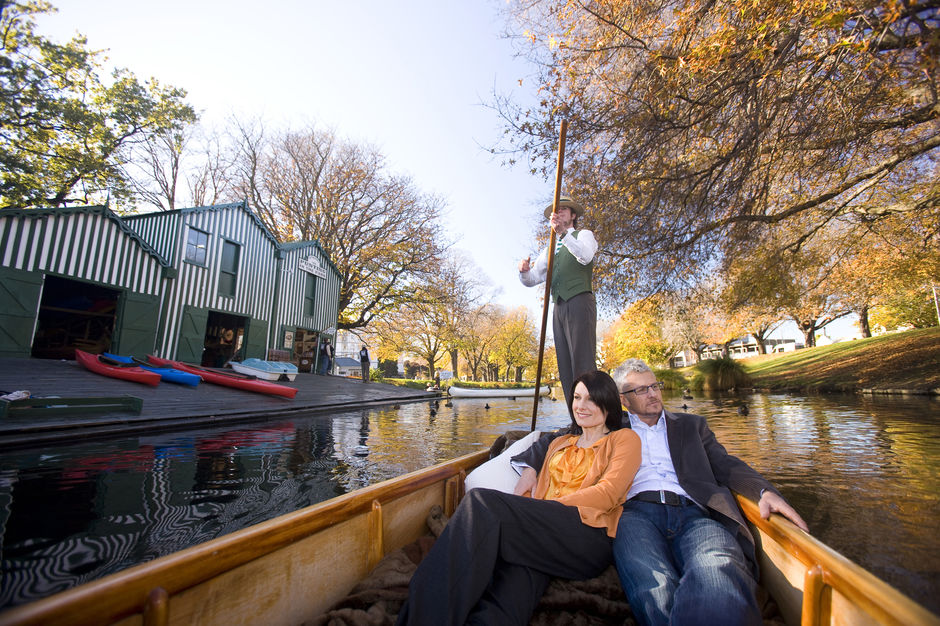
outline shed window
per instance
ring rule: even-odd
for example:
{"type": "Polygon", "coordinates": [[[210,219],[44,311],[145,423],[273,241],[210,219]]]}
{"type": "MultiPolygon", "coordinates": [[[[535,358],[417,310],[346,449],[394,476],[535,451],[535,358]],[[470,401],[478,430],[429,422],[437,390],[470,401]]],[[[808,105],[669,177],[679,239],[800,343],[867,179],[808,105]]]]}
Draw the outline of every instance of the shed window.
{"type": "Polygon", "coordinates": [[[185,260],[201,265],[206,265],[208,242],[208,233],[202,231],[194,228],[190,227],[188,231],[185,256],[185,260]]]}
{"type": "Polygon", "coordinates": [[[237,275],[239,260],[240,245],[227,241],[223,241],[222,250],[222,255],[219,279],[219,295],[235,297],[237,282],[237,275]]]}
{"type": "Polygon", "coordinates": [[[313,316],[314,312],[316,289],[316,277],[310,274],[307,274],[304,292],[304,314],[307,316],[313,316]]]}

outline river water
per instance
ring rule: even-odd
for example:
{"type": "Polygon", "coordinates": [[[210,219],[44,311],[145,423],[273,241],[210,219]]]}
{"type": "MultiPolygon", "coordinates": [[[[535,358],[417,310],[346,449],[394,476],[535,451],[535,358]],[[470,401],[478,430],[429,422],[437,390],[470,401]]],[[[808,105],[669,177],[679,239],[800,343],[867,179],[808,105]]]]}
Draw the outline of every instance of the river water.
{"type": "MultiPolygon", "coordinates": [[[[508,429],[529,429],[532,400],[454,399],[452,407],[422,403],[243,425],[96,441],[5,453],[0,461],[0,608],[24,603],[331,497],[489,446],[497,436],[508,429]]],[[[926,397],[794,396],[779,393],[725,398],[667,399],[667,406],[705,415],[720,442],[772,480],[806,519],[814,535],[934,611],[940,614],[940,401],[926,397]],[[738,413],[742,402],[750,407],[747,416],[738,413]]],[[[569,422],[562,402],[541,402],[538,429],[549,430],[569,422]]]]}

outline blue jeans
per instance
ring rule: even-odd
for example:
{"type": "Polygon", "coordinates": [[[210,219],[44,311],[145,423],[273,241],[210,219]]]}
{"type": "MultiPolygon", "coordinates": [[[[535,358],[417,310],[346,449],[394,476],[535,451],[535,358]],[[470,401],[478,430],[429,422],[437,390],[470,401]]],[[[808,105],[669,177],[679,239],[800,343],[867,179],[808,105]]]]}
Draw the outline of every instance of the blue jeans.
{"type": "Polygon", "coordinates": [[[665,625],[762,624],[761,615],[756,602],[756,583],[743,550],[729,530],[693,504],[674,506],[629,500],[624,506],[614,543],[614,558],[620,581],[638,623],[651,626],[665,625]]]}

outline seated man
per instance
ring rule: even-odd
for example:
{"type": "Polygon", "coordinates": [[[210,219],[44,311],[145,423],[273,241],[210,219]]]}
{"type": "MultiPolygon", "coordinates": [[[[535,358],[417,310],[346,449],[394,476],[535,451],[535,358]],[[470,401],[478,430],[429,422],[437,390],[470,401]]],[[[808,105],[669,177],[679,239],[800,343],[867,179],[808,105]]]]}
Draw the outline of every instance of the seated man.
{"type": "MultiPolygon", "coordinates": [[[[807,524],[766,479],[738,458],[728,454],[700,415],[665,412],[659,383],[651,369],[640,359],[629,359],[612,373],[628,412],[624,425],[633,429],[640,436],[642,448],[641,465],[630,488],[614,542],[615,564],[634,616],[640,624],[761,624],[755,593],[757,570],[754,540],[733,497],[731,489],[758,502],[762,517],[768,518],[773,511],[782,514],[806,532],[807,524]]],[[[527,451],[512,458],[513,464],[525,467],[514,492],[520,494],[530,491],[535,483],[535,467],[540,467],[547,446],[554,436],[545,434],[527,451]]]]}

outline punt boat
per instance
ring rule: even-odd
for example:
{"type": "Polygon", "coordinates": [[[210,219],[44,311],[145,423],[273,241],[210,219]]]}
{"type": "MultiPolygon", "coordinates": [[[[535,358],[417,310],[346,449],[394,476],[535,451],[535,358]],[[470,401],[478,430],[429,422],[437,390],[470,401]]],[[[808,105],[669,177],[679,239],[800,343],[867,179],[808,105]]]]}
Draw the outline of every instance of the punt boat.
{"type": "MultiPolygon", "coordinates": [[[[478,388],[458,387],[453,385],[448,388],[448,393],[453,397],[478,398],[507,397],[534,397],[535,393],[535,387],[523,388],[478,388]]],[[[539,395],[545,396],[549,394],[549,386],[542,386],[539,395]]]]}
{"type": "MultiPolygon", "coordinates": [[[[489,452],[484,450],[376,484],[305,508],[1,613],[0,625],[51,624],[219,624],[281,624],[310,622],[344,598],[358,581],[366,577],[383,556],[427,534],[426,521],[431,506],[440,505],[449,516],[463,495],[465,474],[488,459],[489,452]]],[[[739,497],[739,501],[758,541],[762,584],[776,601],[787,624],[820,625],[853,624],[940,625],[939,617],[779,516],[762,521],[756,504],[739,497]]]]}

